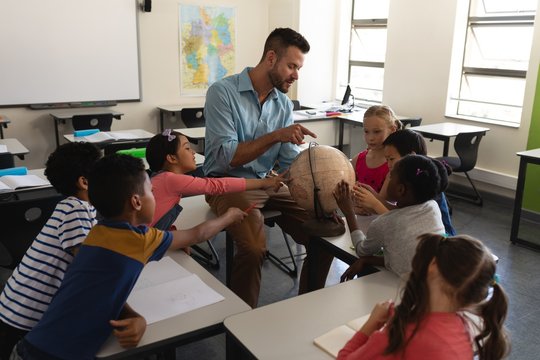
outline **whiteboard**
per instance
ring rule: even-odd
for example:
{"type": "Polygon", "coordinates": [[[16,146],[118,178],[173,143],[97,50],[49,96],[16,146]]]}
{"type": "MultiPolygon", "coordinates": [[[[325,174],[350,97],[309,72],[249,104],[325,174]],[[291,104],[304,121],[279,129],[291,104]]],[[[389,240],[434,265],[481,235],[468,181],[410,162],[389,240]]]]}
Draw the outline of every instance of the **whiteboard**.
{"type": "Polygon", "coordinates": [[[137,16],[138,7],[136,0],[0,0],[0,106],[74,102],[140,100],[140,85],[137,16]]]}

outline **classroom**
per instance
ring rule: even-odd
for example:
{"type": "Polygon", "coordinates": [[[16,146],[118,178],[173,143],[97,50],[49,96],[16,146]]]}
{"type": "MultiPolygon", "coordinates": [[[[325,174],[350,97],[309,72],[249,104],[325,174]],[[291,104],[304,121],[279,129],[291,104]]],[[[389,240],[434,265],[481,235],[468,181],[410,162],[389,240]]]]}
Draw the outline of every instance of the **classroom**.
{"type": "MultiPolygon", "coordinates": [[[[527,359],[539,353],[540,346],[533,335],[539,328],[540,312],[535,305],[540,301],[540,284],[534,275],[540,268],[538,248],[521,247],[510,243],[510,231],[521,157],[516,153],[540,148],[540,27],[533,21],[528,67],[525,72],[520,118],[513,124],[495,121],[481,122],[450,115],[451,91],[462,68],[456,68],[455,54],[463,50],[463,44],[456,40],[466,27],[470,1],[477,4],[480,0],[449,0],[445,1],[411,0],[405,1],[387,0],[388,6],[382,101],[403,117],[422,117],[422,125],[449,122],[490,128],[481,143],[475,168],[468,173],[484,197],[483,207],[456,200],[454,204],[454,222],[458,232],[467,231],[482,240],[482,234],[493,237],[493,242],[485,241],[499,258],[499,266],[503,267],[502,284],[509,289],[510,305],[508,323],[512,342],[511,359],[527,359]]],[[[218,0],[205,2],[190,0],[133,0],[131,5],[136,8],[138,93],[136,100],[120,101],[110,109],[123,114],[120,120],[113,120],[113,130],[142,129],[153,134],[160,132],[160,106],[203,107],[205,100],[204,91],[188,93],[182,90],[179,41],[179,9],[181,5],[216,6],[234,9],[235,37],[234,74],[248,66],[255,66],[260,60],[263,42],[271,31],[278,27],[289,27],[299,32],[310,42],[311,48],[299,73],[299,78],[286,95],[302,104],[319,104],[325,101],[340,100],[348,83],[348,57],[353,3],[361,0],[218,0]],[[151,7],[144,11],[145,4],[151,7]]],[[[30,151],[23,159],[15,158],[15,165],[30,169],[43,168],[49,154],[56,149],[54,124],[50,114],[53,108],[30,108],[28,103],[11,106],[0,100],[0,115],[11,120],[3,129],[3,138],[16,138],[30,151]]],[[[538,241],[540,218],[540,169],[531,164],[527,170],[521,216],[532,229],[528,235],[531,242],[538,241]]],[[[296,293],[287,276],[266,263],[263,268],[263,283],[261,301],[264,305],[292,297],[296,293]],[[266,293],[265,287],[273,285],[275,291],[266,293]]],[[[178,349],[177,358],[225,358],[225,338],[222,333],[217,339],[204,340],[178,349]]],[[[348,157],[353,155],[363,148],[361,125],[345,128],[348,157]]],[[[428,155],[442,156],[442,142],[427,140],[428,155]]],[[[339,276],[348,267],[335,261],[328,281],[339,281],[339,276]]],[[[215,241],[218,252],[225,259],[225,234],[219,234],[215,241]]],[[[460,188],[469,186],[465,176],[453,175],[450,180],[460,188]]],[[[59,134],[73,133],[70,123],[58,123],[59,134]]],[[[10,5],[6,2],[0,6],[0,35],[7,30],[2,23],[2,8],[10,5]]],[[[177,119],[167,118],[166,127],[178,128],[177,119]]],[[[281,239],[280,229],[270,228],[271,237],[281,239]]],[[[208,270],[222,280],[225,267],[220,270],[208,270]]],[[[281,240],[273,239],[271,247],[283,248],[281,240]]],[[[315,132],[328,129],[313,124],[315,132]]],[[[540,1],[531,1],[537,12],[540,1]]],[[[99,41],[108,42],[106,36],[99,41]]]]}

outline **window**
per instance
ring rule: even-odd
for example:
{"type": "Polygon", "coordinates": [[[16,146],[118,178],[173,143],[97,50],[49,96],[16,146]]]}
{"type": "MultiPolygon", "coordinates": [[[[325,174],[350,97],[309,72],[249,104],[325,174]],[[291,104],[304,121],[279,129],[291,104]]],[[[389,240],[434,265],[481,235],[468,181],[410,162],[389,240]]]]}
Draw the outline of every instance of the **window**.
{"type": "Polygon", "coordinates": [[[461,72],[455,76],[460,78],[450,90],[447,111],[447,115],[464,117],[469,119],[496,123],[512,126],[519,126],[524,96],[526,77],[532,43],[537,0],[470,0],[468,19],[464,42],[463,53],[452,60],[461,62],[461,72]]]}
{"type": "Polygon", "coordinates": [[[387,32],[387,23],[389,4],[389,0],[354,0],[352,4],[352,11],[350,33],[350,39],[348,55],[348,69],[346,83],[341,82],[338,86],[338,92],[337,97],[345,92],[346,85],[350,84],[356,103],[369,105],[382,102],[382,98],[384,74],[384,63],[386,54],[387,32]]]}

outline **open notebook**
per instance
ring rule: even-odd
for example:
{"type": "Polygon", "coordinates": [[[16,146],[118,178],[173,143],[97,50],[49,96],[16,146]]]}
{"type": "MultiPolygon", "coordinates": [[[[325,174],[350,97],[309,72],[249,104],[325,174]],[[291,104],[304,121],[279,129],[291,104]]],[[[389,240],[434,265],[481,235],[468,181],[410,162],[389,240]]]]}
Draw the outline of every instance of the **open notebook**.
{"type": "Polygon", "coordinates": [[[343,325],[337,327],[314,339],[314,344],[335,358],[337,358],[338,353],[345,345],[363,325],[367,320],[371,314],[367,314],[367,315],[354,319],[343,325]]]}
{"type": "Polygon", "coordinates": [[[76,140],[81,140],[92,143],[111,142],[121,140],[131,140],[140,138],[136,135],[128,132],[113,131],[115,132],[97,132],[93,134],[79,137],[75,137],[76,140]]]}
{"type": "Polygon", "coordinates": [[[49,181],[46,180],[36,175],[31,174],[29,175],[6,175],[0,177],[0,192],[4,192],[26,187],[33,187],[50,185],[49,181]]]}

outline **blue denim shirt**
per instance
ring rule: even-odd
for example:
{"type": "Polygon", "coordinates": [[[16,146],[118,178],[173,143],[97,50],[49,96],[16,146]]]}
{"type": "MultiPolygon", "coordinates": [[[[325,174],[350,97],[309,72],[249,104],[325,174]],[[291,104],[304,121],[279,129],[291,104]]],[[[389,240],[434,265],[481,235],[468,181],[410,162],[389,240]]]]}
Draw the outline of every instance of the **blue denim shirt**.
{"type": "Polygon", "coordinates": [[[291,143],[276,143],[255,160],[238,167],[231,167],[230,163],[233,158],[239,143],[254,140],[268,133],[293,124],[292,103],[287,96],[274,88],[270,93],[266,101],[261,105],[248,73],[251,68],[245,68],[241,73],[226,78],[213,84],[207,91],[204,113],[206,121],[205,154],[204,172],[206,176],[226,176],[252,178],[263,178],[273,168],[275,161],[279,162],[280,169],[288,168],[299,152],[299,147],[291,143]]]}

